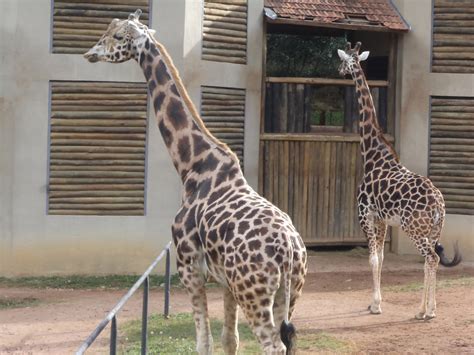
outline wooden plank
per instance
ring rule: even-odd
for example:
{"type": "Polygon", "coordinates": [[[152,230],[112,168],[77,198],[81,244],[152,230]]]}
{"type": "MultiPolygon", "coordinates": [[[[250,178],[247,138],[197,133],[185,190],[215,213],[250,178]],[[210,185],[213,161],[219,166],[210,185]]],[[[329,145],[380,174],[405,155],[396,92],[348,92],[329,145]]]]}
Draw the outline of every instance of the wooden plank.
{"type": "Polygon", "coordinates": [[[247,16],[246,12],[237,11],[233,10],[218,9],[214,8],[209,8],[205,7],[204,10],[204,14],[205,18],[209,15],[219,16],[235,18],[245,19],[248,17],[247,16]]]}
{"type": "Polygon", "coordinates": [[[311,150],[311,142],[302,142],[303,150],[303,173],[302,175],[303,179],[302,184],[302,194],[300,197],[302,201],[301,205],[302,207],[301,215],[302,219],[302,228],[301,232],[307,240],[309,233],[308,225],[309,223],[308,213],[309,185],[309,177],[311,173],[310,168],[310,157],[314,154],[311,150]]]}
{"type": "Polygon", "coordinates": [[[474,68],[470,67],[466,67],[448,66],[450,67],[442,66],[432,66],[432,72],[443,73],[472,73],[474,72],[474,68]]]}
{"type": "Polygon", "coordinates": [[[59,197],[51,197],[50,195],[49,202],[50,206],[56,206],[59,204],[73,204],[79,207],[84,204],[92,205],[103,204],[116,204],[118,205],[132,203],[137,203],[144,204],[144,197],[124,197],[120,196],[108,197],[96,197],[98,196],[90,197],[65,197],[67,198],[59,197]]]}
{"type": "Polygon", "coordinates": [[[49,191],[48,195],[50,199],[55,198],[90,197],[140,197],[144,197],[144,190],[117,191],[97,190],[91,190],[69,191],[60,190],[58,191],[49,191]]]}
{"type": "Polygon", "coordinates": [[[96,164],[84,165],[60,165],[50,164],[50,176],[53,176],[53,172],[64,172],[71,173],[86,172],[88,171],[94,174],[100,173],[105,176],[105,175],[109,176],[108,172],[109,173],[119,173],[128,172],[140,173],[144,178],[145,166],[135,165],[127,166],[129,165],[110,165],[102,166],[94,162],[96,164]]]}
{"type": "Polygon", "coordinates": [[[348,221],[349,223],[349,238],[354,239],[356,231],[354,224],[354,214],[355,216],[357,206],[356,201],[356,172],[357,148],[356,144],[351,144],[349,152],[349,162],[350,160],[349,169],[349,206],[350,204],[348,221]]]}
{"type": "MultiPolygon", "coordinates": [[[[310,134],[287,134],[269,133],[265,133],[260,135],[260,140],[268,140],[277,141],[281,140],[302,141],[310,141],[333,142],[354,142],[359,143],[361,137],[357,134],[344,134],[342,133],[337,135],[333,134],[322,134],[318,135],[310,134]]],[[[389,135],[383,135],[392,144],[394,140],[393,137],[389,135]]]]}
{"type": "Polygon", "coordinates": [[[310,240],[314,239],[314,235],[315,231],[313,227],[315,201],[314,199],[315,173],[315,160],[314,158],[316,150],[315,143],[313,142],[307,142],[308,162],[308,172],[307,176],[305,176],[307,180],[305,184],[307,189],[307,202],[306,225],[306,235],[304,241],[310,240]]]}
{"type": "Polygon", "coordinates": [[[280,160],[282,163],[282,175],[280,178],[282,181],[283,190],[282,188],[283,196],[282,206],[284,206],[284,211],[290,214],[290,199],[289,192],[290,188],[288,179],[290,174],[289,163],[290,158],[289,155],[289,141],[283,142],[277,142],[281,145],[282,149],[280,152],[280,160]]]}
{"type": "Polygon", "coordinates": [[[106,184],[97,184],[93,183],[91,184],[72,185],[58,184],[50,184],[49,189],[51,191],[84,191],[88,190],[113,191],[143,191],[144,187],[144,183],[128,183],[116,184],[112,183],[106,184]]]}
{"type": "Polygon", "coordinates": [[[216,3],[205,1],[204,3],[204,7],[212,9],[212,8],[217,9],[232,11],[242,12],[246,13],[247,11],[247,6],[230,4],[216,3]]]}
{"type": "Polygon", "coordinates": [[[204,60],[220,62],[226,62],[238,64],[246,64],[246,59],[240,57],[220,56],[207,54],[203,54],[202,59],[204,60]]]}
{"type": "Polygon", "coordinates": [[[280,94],[279,99],[280,99],[279,103],[280,103],[279,107],[280,131],[281,132],[287,132],[288,122],[288,85],[284,84],[280,85],[280,94]]]}
{"type": "Polygon", "coordinates": [[[342,238],[342,231],[341,224],[344,223],[341,219],[341,209],[342,211],[341,201],[342,197],[341,194],[342,182],[341,184],[342,176],[342,165],[344,158],[342,153],[345,143],[333,143],[336,145],[335,166],[334,180],[335,180],[334,200],[333,217],[333,237],[336,239],[342,238]]]}
{"type": "Polygon", "coordinates": [[[337,197],[335,193],[336,187],[336,177],[337,173],[336,169],[337,165],[337,148],[340,143],[334,142],[330,143],[331,149],[330,161],[329,172],[329,185],[328,222],[328,235],[327,233],[328,238],[336,238],[335,231],[335,203],[337,197]]]}
{"type": "Polygon", "coordinates": [[[57,209],[51,208],[47,211],[49,215],[76,215],[74,216],[80,215],[113,216],[140,216],[144,215],[144,208],[143,205],[140,209],[120,210],[114,211],[110,210],[92,209],[88,210],[68,209],[57,209]]]}
{"type": "MultiPolygon", "coordinates": [[[[100,4],[116,4],[131,5],[143,7],[148,8],[149,4],[149,0],[100,0],[100,4]]],[[[55,3],[57,2],[62,3],[77,3],[92,2],[96,0],[93,0],[63,0],[56,0],[55,3]]]]}
{"type": "MultiPolygon", "coordinates": [[[[352,79],[341,79],[319,78],[314,78],[292,77],[266,77],[266,82],[274,83],[299,84],[324,85],[352,86],[356,85],[352,79]]],[[[386,87],[389,85],[388,81],[378,80],[369,80],[368,85],[372,87],[386,87]]]]}

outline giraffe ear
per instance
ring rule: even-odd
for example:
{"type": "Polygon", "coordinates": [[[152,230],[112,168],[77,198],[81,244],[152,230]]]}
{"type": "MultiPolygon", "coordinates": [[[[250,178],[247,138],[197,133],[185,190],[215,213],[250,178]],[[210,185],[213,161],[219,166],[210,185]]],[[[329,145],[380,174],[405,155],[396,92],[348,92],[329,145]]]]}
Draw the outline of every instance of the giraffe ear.
{"type": "Polygon", "coordinates": [[[369,51],[365,51],[359,55],[359,62],[366,60],[369,56],[370,52],[369,51]]]}
{"type": "Polygon", "coordinates": [[[337,51],[339,56],[342,61],[343,59],[343,61],[348,59],[349,56],[342,50],[341,49],[337,49],[339,50],[337,51]]]}
{"type": "Polygon", "coordinates": [[[130,14],[128,18],[129,20],[138,21],[141,14],[142,14],[142,10],[141,9],[137,9],[135,12],[130,14]]]}

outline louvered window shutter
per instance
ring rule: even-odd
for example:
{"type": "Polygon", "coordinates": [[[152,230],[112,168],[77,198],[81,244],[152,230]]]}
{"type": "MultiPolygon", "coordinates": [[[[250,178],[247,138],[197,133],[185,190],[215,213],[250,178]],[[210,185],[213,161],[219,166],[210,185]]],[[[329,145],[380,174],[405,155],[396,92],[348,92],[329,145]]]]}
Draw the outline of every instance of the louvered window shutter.
{"type": "Polygon", "coordinates": [[[149,21],[149,0],[96,0],[92,1],[80,0],[54,0],[53,19],[53,31],[52,52],[66,54],[80,54],[84,53],[96,43],[104,33],[110,23],[114,18],[127,19],[129,14],[140,8],[143,12],[140,18],[141,23],[148,25],[149,21]]]}
{"type": "Polygon", "coordinates": [[[474,1],[456,0],[434,0],[433,23],[432,69],[432,72],[443,73],[474,73],[474,43],[473,39],[474,35],[474,1]]]}
{"type": "Polygon", "coordinates": [[[239,64],[246,64],[247,60],[247,0],[204,0],[204,7],[203,31],[202,52],[202,59],[212,61],[225,62],[239,64]]]}
{"type": "Polygon", "coordinates": [[[228,145],[232,150],[238,156],[242,167],[244,156],[244,133],[245,111],[245,89],[225,88],[219,87],[201,86],[201,115],[204,122],[209,131],[219,139],[228,145]]]}
{"type": "Polygon", "coordinates": [[[147,107],[147,89],[145,83],[88,82],[54,81],[51,85],[51,107],[49,161],[48,214],[63,215],[145,215],[145,166],[147,107]]]}
{"type": "Polygon", "coordinates": [[[443,192],[448,214],[459,214],[474,215],[474,98],[432,97],[431,102],[430,152],[429,175],[433,182],[443,192]]]}

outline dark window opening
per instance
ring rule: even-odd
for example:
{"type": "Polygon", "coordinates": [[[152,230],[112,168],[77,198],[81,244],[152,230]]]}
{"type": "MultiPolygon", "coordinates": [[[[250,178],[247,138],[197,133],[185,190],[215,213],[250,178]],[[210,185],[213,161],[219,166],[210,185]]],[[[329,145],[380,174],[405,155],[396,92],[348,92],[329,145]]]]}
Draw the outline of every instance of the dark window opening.
{"type": "MultiPolygon", "coordinates": [[[[354,87],[351,82],[340,81],[339,68],[341,62],[337,53],[337,49],[343,49],[348,39],[354,43],[355,32],[334,31],[318,35],[315,29],[307,30],[308,34],[294,28],[288,28],[289,33],[280,33],[273,29],[267,36],[265,121],[264,133],[302,133],[335,132],[358,133],[359,109],[354,87]],[[299,78],[312,78],[306,81],[299,78]]],[[[388,47],[371,54],[367,61],[361,63],[368,80],[388,81],[388,47]]],[[[369,84],[380,126],[387,131],[387,86],[380,83],[373,85],[369,84]]],[[[378,36],[363,34],[363,41],[368,43],[362,47],[362,51],[368,50],[381,40],[378,36]]],[[[345,79],[353,80],[347,76],[345,79]]]]}

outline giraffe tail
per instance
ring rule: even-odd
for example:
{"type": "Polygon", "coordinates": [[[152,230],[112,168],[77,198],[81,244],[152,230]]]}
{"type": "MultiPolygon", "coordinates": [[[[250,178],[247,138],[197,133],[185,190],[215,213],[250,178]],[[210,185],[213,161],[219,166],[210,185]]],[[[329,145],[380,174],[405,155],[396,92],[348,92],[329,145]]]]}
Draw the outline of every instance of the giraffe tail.
{"type": "Polygon", "coordinates": [[[288,260],[288,267],[283,267],[283,284],[285,296],[285,318],[282,323],[280,327],[280,336],[282,341],[286,347],[286,354],[292,354],[294,346],[294,341],[296,334],[296,330],[293,324],[289,320],[289,315],[291,295],[291,282],[293,259],[293,251],[291,247],[287,254],[288,260]]]}
{"type": "Polygon", "coordinates": [[[452,260],[449,260],[444,253],[444,248],[438,241],[435,246],[435,250],[436,254],[440,257],[440,264],[446,267],[453,267],[459,264],[462,260],[462,256],[459,250],[458,243],[459,242],[455,242],[453,248],[454,252],[454,256],[452,260]]]}
{"type": "Polygon", "coordinates": [[[287,355],[292,353],[293,343],[294,338],[296,334],[296,330],[293,324],[284,320],[281,325],[280,330],[281,339],[284,344],[286,347],[286,353],[287,355]]]}

